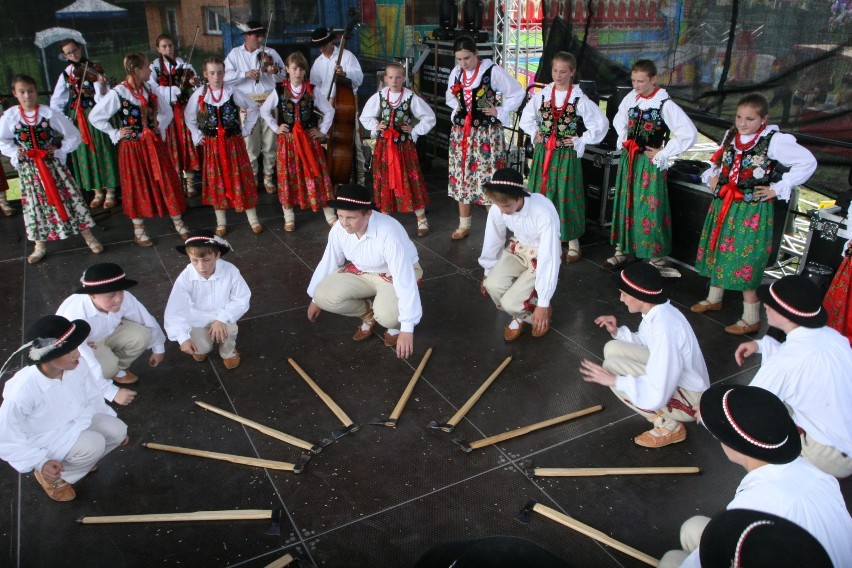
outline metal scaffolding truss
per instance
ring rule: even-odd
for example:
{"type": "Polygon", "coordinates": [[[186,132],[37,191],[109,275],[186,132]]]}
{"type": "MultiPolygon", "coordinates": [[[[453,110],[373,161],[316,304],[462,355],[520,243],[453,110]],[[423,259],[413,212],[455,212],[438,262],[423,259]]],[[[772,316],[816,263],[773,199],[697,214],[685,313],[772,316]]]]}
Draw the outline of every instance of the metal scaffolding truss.
{"type": "Polygon", "coordinates": [[[527,23],[528,0],[494,0],[494,61],[514,76],[518,76],[519,72],[523,72],[523,68],[530,58],[540,55],[543,47],[537,40],[542,29],[541,21],[527,23]]]}

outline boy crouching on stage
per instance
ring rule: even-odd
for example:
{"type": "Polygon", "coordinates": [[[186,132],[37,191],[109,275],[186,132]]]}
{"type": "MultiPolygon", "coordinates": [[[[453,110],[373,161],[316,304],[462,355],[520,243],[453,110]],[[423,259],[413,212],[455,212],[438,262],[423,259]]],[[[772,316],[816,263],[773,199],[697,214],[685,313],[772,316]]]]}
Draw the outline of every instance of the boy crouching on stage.
{"type": "Polygon", "coordinates": [[[69,501],[77,497],[73,485],[88,474],[104,456],[127,441],[127,427],[106,403],[89,366],[81,358],[78,348],[90,333],[90,326],[83,320],[70,321],[62,316],[50,315],[38,319],[27,333],[27,343],[12,356],[27,348],[27,366],[19,371],[7,382],[3,391],[3,403],[0,407],[0,457],[21,473],[33,471],[36,479],[51,499],[58,501],[69,501]]]}
{"type": "Polygon", "coordinates": [[[204,361],[212,350],[214,342],[219,344],[219,353],[226,369],[235,369],[240,363],[240,356],[236,349],[237,321],[248,311],[251,293],[239,270],[232,264],[219,258],[232,249],[229,243],[209,230],[198,230],[192,232],[183,245],[175,247],[179,252],[188,256],[191,262],[177,279],[170,295],[165,311],[164,326],[169,339],[179,343],[181,351],[190,355],[197,361],[204,361]]]}

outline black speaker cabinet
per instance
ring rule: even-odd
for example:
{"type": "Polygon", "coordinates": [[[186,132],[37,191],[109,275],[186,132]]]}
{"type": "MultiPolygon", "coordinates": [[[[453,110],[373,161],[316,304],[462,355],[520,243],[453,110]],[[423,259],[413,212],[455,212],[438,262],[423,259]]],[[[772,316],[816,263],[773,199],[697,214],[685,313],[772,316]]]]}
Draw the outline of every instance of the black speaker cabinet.
{"type": "Polygon", "coordinates": [[[598,146],[587,146],[581,161],[585,188],[586,204],[586,218],[600,228],[608,227],[612,224],[613,205],[618,164],[621,156],[621,151],[612,150],[598,146]]]}

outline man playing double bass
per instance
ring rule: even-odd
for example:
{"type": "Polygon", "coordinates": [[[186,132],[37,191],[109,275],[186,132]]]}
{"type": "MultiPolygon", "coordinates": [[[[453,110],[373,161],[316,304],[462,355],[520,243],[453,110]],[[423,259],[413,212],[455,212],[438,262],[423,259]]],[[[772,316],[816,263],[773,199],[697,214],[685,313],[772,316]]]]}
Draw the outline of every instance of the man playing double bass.
{"type": "MultiPolygon", "coordinates": [[[[340,49],[335,44],[336,34],[325,28],[317,28],[311,34],[311,46],[319,50],[320,54],[314,62],[310,72],[310,81],[313,87],[329,99],[333,107],[337,87],[333,85],[336,76],[348,78],[351,82],[353,92],[357,94],[357,90],[363,82],[364,75],[360,65],[353,53],[345,48],[340,56],[340,49]],[[340,64],[336,64],[340,57],[340,64]]],[[[356,182],[363,185],[365,177],[365,166],[357,115],[356,113],[354,129],[355,162],[356,166],[356,182]]]]}
{"type": "MultiPolygon", "coordinates": [[[[279,82],[285,78],[284,62],[276,51],[264,45],[264,39],[267,35],[266,28],[256,21],[248,21],[243,32],[244,44],[232,49],[225,60],[225,83],[253,100],[260,106],[279,82]]],[[[255,126],[250,135],[245,138],[247,151],[250,159],[253,173],[257,176],[259,155],[263,152],[264,187],[268,193],[275,193],[277,189],[273,171],[276,161],[277,134],[261,119],[255,126]]]]}

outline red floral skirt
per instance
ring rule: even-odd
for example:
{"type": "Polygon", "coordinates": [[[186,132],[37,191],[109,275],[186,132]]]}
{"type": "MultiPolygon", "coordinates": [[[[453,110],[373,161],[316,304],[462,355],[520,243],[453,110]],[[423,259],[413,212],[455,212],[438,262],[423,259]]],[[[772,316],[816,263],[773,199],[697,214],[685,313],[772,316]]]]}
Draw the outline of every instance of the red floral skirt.
{"type": "Polygon", "coordinates": [[[374,193],[374,199],[377,207],[384,213],[391,213],[396,212],[409,213],[419,209],[424,209],[430,201],[420,168],[416,147],[412,141],[408,140],[397,145],[401,162],[403,187],[395,190],[390,187],[391,183],[389,168],[388,141],[380,138],[377,142],[373,161],[374,193]]]}
{"type": "Polygon", "coordinates": [[[198,171],[200,168],[198,151],[193,143],[191,133],[183,121],[183,109],[176,104],[172,107],[175,111],[175,118],[169,125],[166,132],[166,144],[174,164],[179,175],[184,171],[198,171]]]}
{"type": "Polygon", "coordinates": [[[845,256],[834,278],[824,299],[823,304],[828,314],[828,325],[847,337],[852,345],[852,245],[848,245],[845,256]]]}
{"type": "Polygon", "coordinates": [[[152,153],[148,144],[140,140],[120,140],[118,154],[123,211],[130,218],[150,217],[182,214],[187,209],[180,182],[164,143],[157,136],[152,153]]]}
{"type": "Polygon", "coordinates": [[[292,208],[297,205],[302,209],[310,209],[317,212],[326,205],[327,201],[334,198],[334,190],[330,179],[324,150],[318,141],[314,139],[309,139],[310,148],[314,154],[321,176],[311,178],[297,153],[294,135],[288,133],[278,135],[277,168],[279,202],[285,207],[292,208]]]}
{"type": "Polygon", "coordinates": [[[225,136],[225,154],[220,156],[218,139],[214,137],[204,137],[203,162],[202,201],[205,205],[212,205],[214,209],[225,210],[232,208],[238,212],[254,208],[258,201],[256,177],[253,173],[244,140],[241,136],[225,136]],[[228,189],[225,183],[225,175],[230,178],[232,195],[228,196],[228,189]]]}

